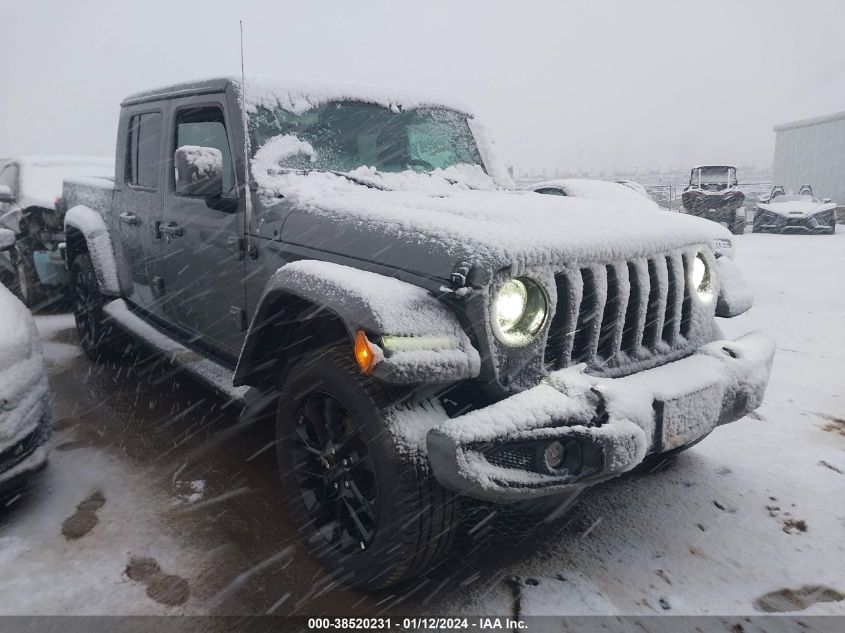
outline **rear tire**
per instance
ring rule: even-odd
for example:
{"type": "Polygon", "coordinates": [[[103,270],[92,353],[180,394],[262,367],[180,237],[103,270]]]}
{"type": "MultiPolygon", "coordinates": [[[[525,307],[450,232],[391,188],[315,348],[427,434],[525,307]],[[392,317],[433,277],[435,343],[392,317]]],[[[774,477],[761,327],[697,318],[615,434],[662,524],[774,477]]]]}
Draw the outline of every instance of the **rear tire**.
{"type": "Polygon", "coordinates": [[[109,361],[117,361],[123,359],[129,351],[128,338],[107,318],[102,309],[108,300],[101,294],[98,280],[89,255],[83,252],[75,257],[70,268],[70,282],[72,291],[73,311],[81,346],[88,358],[96,362],[109,361]]]}
{"type": "Polygon", "coordinates": [[[402,397],[362,374],[348,349],[335,348],[309,353],[293,368],[281,389],[276,419],[277,455],[282,486],[292,515],[307,548],[326,569],[347,583],[369,590],[382,589],[420,575],[442,561],[450,547],[461,518],[459,498],[439,485],[424,459],[399,455],[388,427],[385,412],[402,397]]]}

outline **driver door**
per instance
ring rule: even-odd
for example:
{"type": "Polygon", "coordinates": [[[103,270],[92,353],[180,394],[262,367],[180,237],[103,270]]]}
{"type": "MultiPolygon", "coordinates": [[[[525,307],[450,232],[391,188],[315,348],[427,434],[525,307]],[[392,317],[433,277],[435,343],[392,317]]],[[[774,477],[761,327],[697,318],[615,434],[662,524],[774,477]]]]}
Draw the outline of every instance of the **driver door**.
{"type": "Polygon", "coordinates": [[[203,343],[224,360],[236,360],[244,339],[246,326],[244,281],[245,265],[243,255],[244,213],[238,196],[224,94],[189,97],[172,100],[169,119],[168,159],[170,163],[162,222],[159,228],[163,249],[161,270],[166,296],[165,318],[195,341],[203,343]],[[213,179],[210,186],[198,191],[178,180],[177,168],[184,169],[184,164],[178,165],[174,157],[179,148],[207,155],[219,155],[222,160],[222,172],[213,179]]]}

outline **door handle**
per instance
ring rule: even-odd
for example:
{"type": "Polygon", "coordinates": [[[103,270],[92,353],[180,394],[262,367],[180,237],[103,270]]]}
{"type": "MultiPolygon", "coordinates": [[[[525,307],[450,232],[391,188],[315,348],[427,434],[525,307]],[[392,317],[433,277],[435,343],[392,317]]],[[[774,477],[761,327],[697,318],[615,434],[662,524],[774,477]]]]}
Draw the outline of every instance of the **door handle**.
{"type": "Polygon", "coordinates": [[[127,212],[119,213],[118,219],[119,217],[120,222],[130,225],[135,225],[139,224],[139,220],[135,214],[127,212]]]}
{"type": "Polygon", "coordinates": [[[165,235],[173,237],[181,237],[184,235],[184,231],[183,227],[175,222],[170,222],[165,223],[163,222],[159,223],[158,228],[159,233],[165,235]]]}

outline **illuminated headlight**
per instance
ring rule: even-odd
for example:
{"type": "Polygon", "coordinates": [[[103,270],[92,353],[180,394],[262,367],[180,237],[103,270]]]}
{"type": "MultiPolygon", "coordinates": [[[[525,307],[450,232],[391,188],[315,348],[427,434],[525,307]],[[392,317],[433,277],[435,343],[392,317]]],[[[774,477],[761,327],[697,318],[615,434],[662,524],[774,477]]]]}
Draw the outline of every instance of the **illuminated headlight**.
{"type": "Polygon", "coordinates": [[[517,278],[507,281],[500,289],[493,300],[493,321],[495,336],[508,346],[519,346],[528,344],[542,328],[548,315],[548,303],[545,291],[535,282],[526,278],[517,278]]]}
{"type": "Polygon", "coordinates": [[[714,276],[710,266],[703,254],[699,252],[693,261],[691,277],[691,281],[700,299],[707,301],[711,299],[713,294],[714,280],[714,276]]]}

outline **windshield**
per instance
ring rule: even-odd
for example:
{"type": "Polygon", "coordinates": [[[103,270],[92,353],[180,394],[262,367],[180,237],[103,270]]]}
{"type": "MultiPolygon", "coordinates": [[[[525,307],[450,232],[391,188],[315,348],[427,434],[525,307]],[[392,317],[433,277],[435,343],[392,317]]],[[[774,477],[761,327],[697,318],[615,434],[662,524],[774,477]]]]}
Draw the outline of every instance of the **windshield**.
{"type": "Polygon", "coordinates": [[[279,107],[274,109],[259,107],[251,116],[249,127],[253,152],[272,150],[273,160],[279,167],[300,170],[347,172],[366,166],[382,172],[417,171],[431,171],[459,165],[474,165],[484,167],[465,115],[448,109],[434,107],[397,111],[373,104],[353,102],[331,102],[299,114],[294,114],[279,107]]]}
{"type": "Polygon", "coordinates": [[[731,167],[715,166],[709,167],[701,167],[693,169],[691,173],[690,184],[697,185],[700,177],[701,184],[726,184],[735,185],[737,184],[735,168],[731,167]]]}

